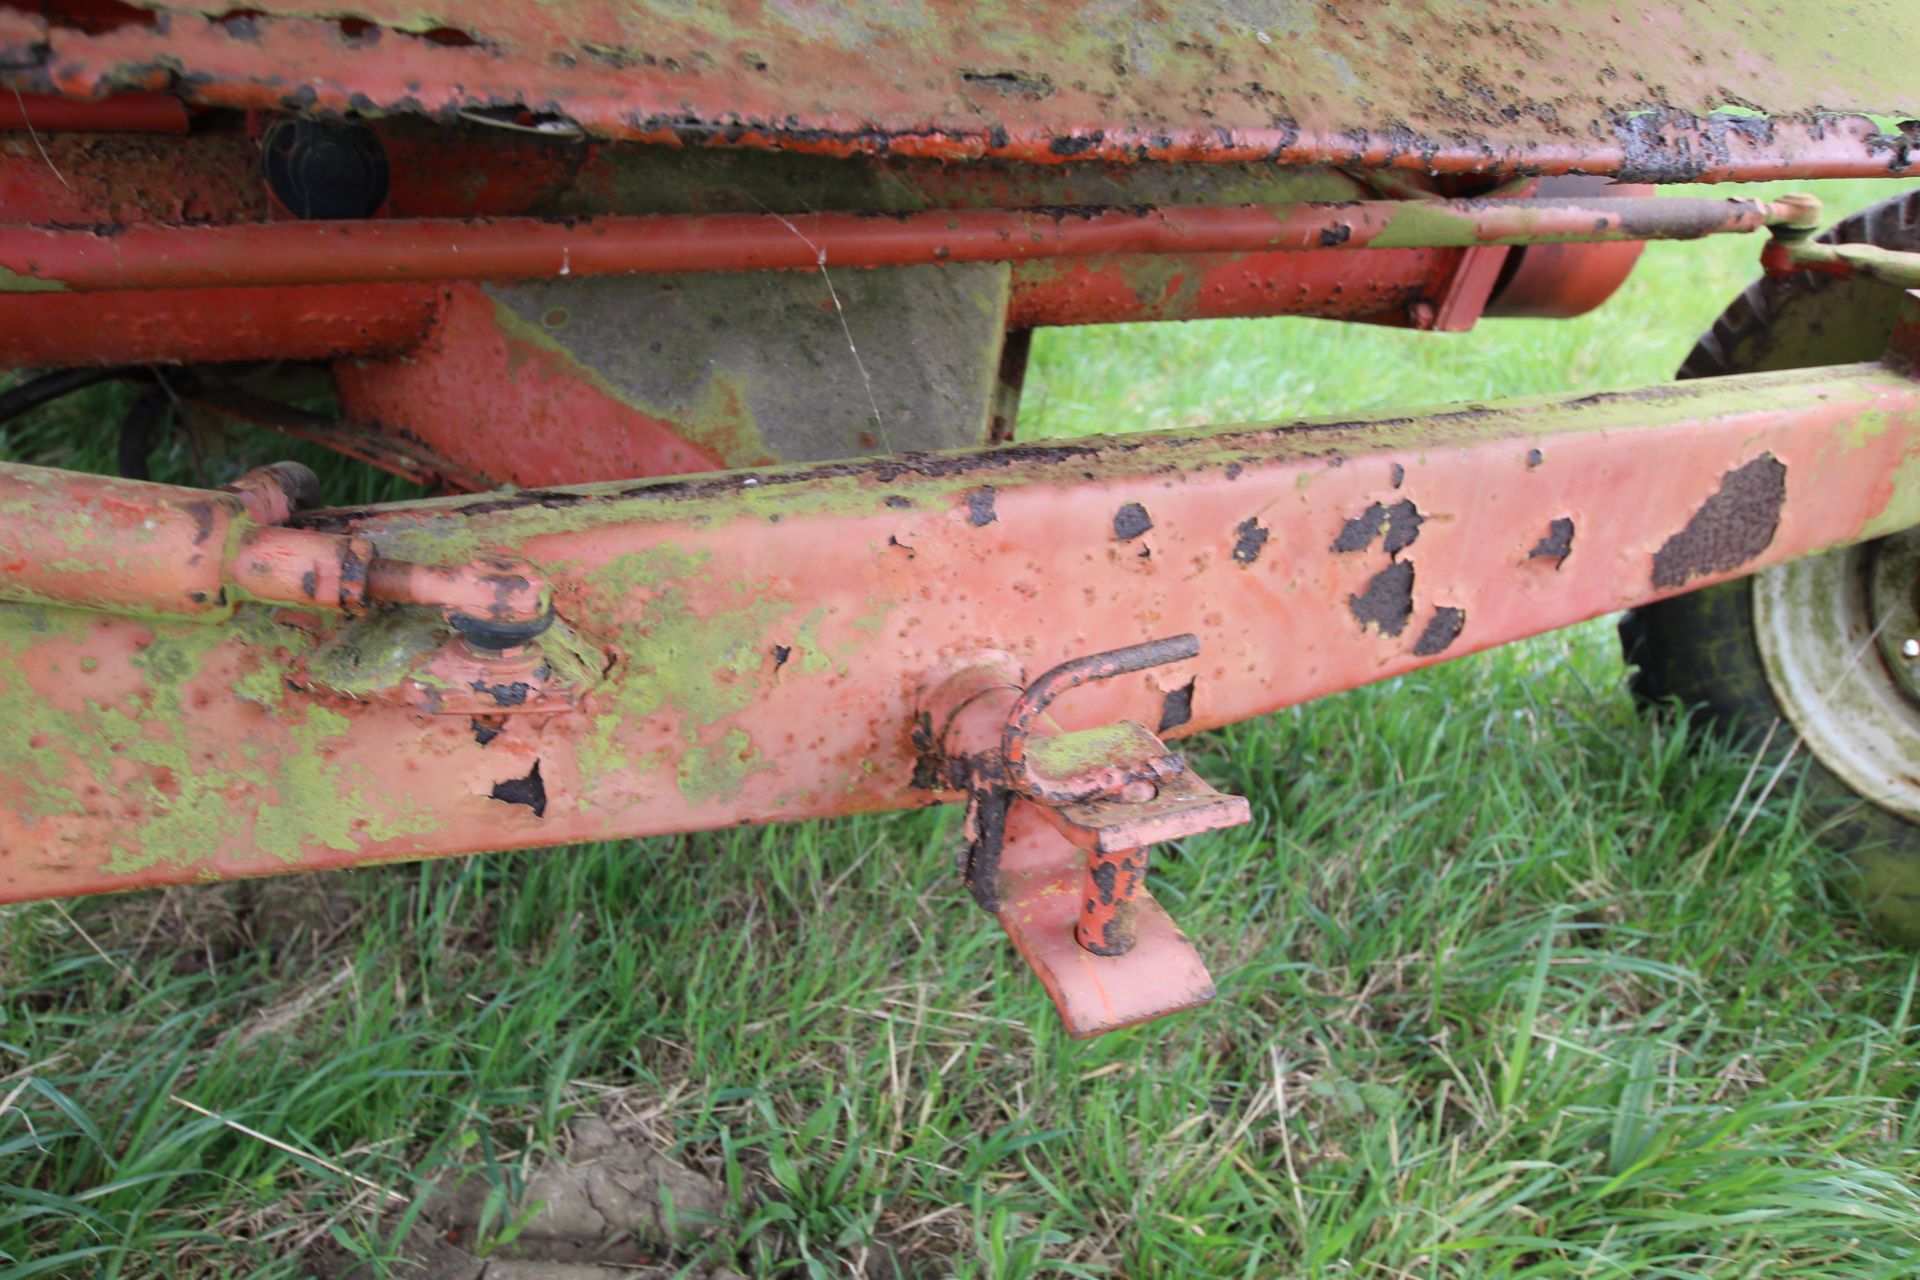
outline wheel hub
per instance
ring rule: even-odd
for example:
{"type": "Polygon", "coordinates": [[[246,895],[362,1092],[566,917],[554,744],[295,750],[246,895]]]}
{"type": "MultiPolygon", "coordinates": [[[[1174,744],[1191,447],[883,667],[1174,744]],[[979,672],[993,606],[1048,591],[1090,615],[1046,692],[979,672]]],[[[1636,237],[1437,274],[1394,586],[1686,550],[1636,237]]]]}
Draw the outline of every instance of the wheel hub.
{"type": "Polygon", "coordinates": [[[1877,648],[1891,678],[1916,705],[1920,705],[1920,533],[1910,531],[1884,539],[1866,548],[1867,599],[1871,616],[1878,621],[1877,648]]]}
{"type": "Polygon", "coordinates": [[[1752,579],[1755,635],[1773,690],[1806,751],[1860,795],[1913,821],[1920,821],[1920,574],[1920,531],[1910,531],[1867,544],[1792,563],[1752,579]]]}

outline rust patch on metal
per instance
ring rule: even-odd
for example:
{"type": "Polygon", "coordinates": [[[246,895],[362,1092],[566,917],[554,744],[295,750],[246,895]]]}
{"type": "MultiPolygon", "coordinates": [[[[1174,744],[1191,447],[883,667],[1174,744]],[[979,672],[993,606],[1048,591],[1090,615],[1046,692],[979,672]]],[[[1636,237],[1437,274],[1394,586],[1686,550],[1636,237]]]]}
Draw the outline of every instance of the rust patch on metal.
{"type": "Polygon", "coordinates": [[[1362,551],[1368,548],[1376,538],[1381,538],[1383,549],[1393,557],[1417,540],[1419,530],[1425,519],[1411,500],[1403,499],[1391,504],[1373,503],[1360,515],[1347,520],[1330,549],[1338,553],[1362,551]]]}
{"type": "MultiPolygon", "coordinates": [[[[1119,868],[1113,862],[1108,861],[1094,864],[1090,868],[1090,878],[1097,894],[1098,905],[1110,906],[1113,902],[1119,868]]],[[[1090,911],[1093,907],[1095,902],[1091,901],[1087,904],[1090,911]]]]}
{"type": "Polygon", "coordinates": [[[1547,534],[1539,539],[1528,554],[1528,559],[1553,559],[1556,571],[1571,553],[1575,530],[1574,521],[1568,517],[1559,517],[1550,521],[1547,534]]]}
{"type": "Polygon", "coordinates": [[[1350,611],[1363,628],[1374,624],[1382,636],[1399,636],[1404,629],[1413,609],[1412,591],[1415,569],[1410,561],[1395,561],[1373,576],[1363,593],[1348,596],[1350,611]]]}
{"type": "Polygon", "coordinates": [[[1384,514],[1384,506],[1375,502],[1361,515],[1347,520],[1329,549],[1336,553],[1347,553],[1365,550],[1379,533],[1384,514]]]}
{"type": "Polygon", "coordinates": [[[1075,936],[1084,949],[1095,956],[1110,957],[1128,954],[1138,942],[1137,905],[1149,859],[1146,848],[1109,854],[1090,852],[1085,881],[1087,894],[1081,919],[1076,925],[1075,936]]]}
{"type": "Polygon", "coordinates": [[[502,707],[517,706],[526,703],[532,686],[524,682],[500,683],[490,683],[478,679],[472,682],[472,687],[475,691],[493,699],[496,704],[502,707]]]}
{"type": "Polygon", "coordinates": [[[1452,606],[1438,606],[1415,642],[1413,653],[1418,656],[1434,656],[1447,650],[1462,632],[1466,618],[1465,610],[1452,606]]]}
{"type": "Polygon", "coordinates": [[[496,783],[490,791],[491,798],[507,803],[529,807],[537,818],[543,817],[547,808],[548,798],[537,759],[528,774],[524,778],[506,780],[496,783]]]}
{"type": "Polygon", "coordinates": [[[1123,505],[1116,514],[1113,521],[1114,536],[1121,541],[1129,541],[1142,535],[1153,527],[1152,519],[1144,507],[1139,502],[1130,502],[1123,505]]]}
{"type": "Polygon", "coordinates": [[[1724,474],[1719,490],[1705,501],[1683,530],[1673,536],[1653,555],[1652,586],[1661,590],[1679,588],[1693,579],[1733,571],[1761,554],[1772,544],[1785,498],[1786,466],[1768,452],[1724,474]]]}
{"type": "Polygon", "coordinates": [[[1192,719],[1192,704],[1196,681],[1191,678],[1184,686],[1166,691],[1157,731],[1163,733],[1186,724],[1192,719]]]}
{"type": "Polygon", "coordinates": [[[1391,556],[1397,557],[1399,553],[1415,541],[1424,519],[1411,500],[1403,499],[1386,507],[1386,522],[1382,545],[1384,550],[1391,556]]]}
{"type": "Polygon", "coordinates": [[[1231,556],[1238,564],[1249,565],[1257,561],[1270,535],[1269,531],[1254,518],[1250,517],[1235,528],[1236,540],[1231,556]]]}
{"type": "Polygon", "coordinates": [[[994,786],[980,789],[970,799],[965,817],[963,861],[963,880],[977,905],[990,913],[999,910],[999,862],[1005,839],[1006,821],[1014,793],[1004,787],[994,786]]]}

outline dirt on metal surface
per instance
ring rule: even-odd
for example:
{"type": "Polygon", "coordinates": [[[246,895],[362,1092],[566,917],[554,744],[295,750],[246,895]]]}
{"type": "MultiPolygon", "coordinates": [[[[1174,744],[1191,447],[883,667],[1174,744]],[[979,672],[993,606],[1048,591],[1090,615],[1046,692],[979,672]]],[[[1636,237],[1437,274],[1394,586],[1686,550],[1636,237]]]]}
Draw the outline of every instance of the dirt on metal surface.
{"type": "Polygon", "coordinates": [[[1862,0],[1841,13],[1803,0],[1760,9],[1674,0],[1629,12],[1593,0],[1552,6],[1532,0],[1365,0],[1336,7],[1100,4],[779,6],[592,0],[540,5],[484,0],[459,6],[455,27],[400,0],[370,0],[349,10],[291,0],[266,0],[243,12],[215,6],[89,4],[0,8],[0,81],[22,90],[89,99],[117,90],[181,92],[195,102],[261,110],[431,114],[501,113],[568,130],[668,144],[1064,163],[1100,160],[1336,161],[1442,172],[1583,171],[1653,181],[1913,172],[1920,131],[1911,67],[1920,62],[1920,37],[1902,0],[1862,0]]]}

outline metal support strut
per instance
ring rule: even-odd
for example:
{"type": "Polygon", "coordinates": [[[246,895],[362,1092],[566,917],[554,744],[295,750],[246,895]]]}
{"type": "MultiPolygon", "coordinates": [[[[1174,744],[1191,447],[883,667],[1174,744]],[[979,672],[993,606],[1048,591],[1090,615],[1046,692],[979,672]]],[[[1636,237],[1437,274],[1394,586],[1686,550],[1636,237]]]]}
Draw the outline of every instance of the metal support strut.
{"type": "Polygon", "coordinates": [[[1122,254],[1179,254],[1617,242],[1750,232],[1789,220],[1792,206],[1750,199],[1604,197],[1581,200],[1538,199],[1398,200],[1268,205],[1168,205],[1145,209],[948,209],[877,218],[858,213],[808,214],[804,237],[795,237],[789,218],[770,214],[641,215],[558,221],[535,218],[352,220],[246,223],[215,227],[135,224],[87,229],[14,223],[0,224],[0,293],[304,285],[476,279],[505,280],[719,271],[785,270],[1022,261],[1122,254]]]}
{"type": "Polygon", "coordinates": [[[1814,239],[1821,220],[1821,203],[1815,196],[1789,193],[1775,203],[1776,209],[1786,210],[1790,216],[1769,225],[1770,234],[1761,254],[1762,267],[1771,276],[1789,275],[1802,270],[1840,277],[1869,280],[1902,290],[1920,289],[1920,253],[1888,249],[1872,244],[1835,243],[1814,239]]]}

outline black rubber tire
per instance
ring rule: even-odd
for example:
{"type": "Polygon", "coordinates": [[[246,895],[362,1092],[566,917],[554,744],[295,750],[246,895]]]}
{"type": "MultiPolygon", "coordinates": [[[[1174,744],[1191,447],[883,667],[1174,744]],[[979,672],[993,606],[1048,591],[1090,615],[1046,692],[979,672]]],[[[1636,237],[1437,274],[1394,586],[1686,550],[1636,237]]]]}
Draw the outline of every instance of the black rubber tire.
{"type": "MultiPolygon", "coordinates": [[[[1623,618],[1619,628],[1633,692],[1648,704],[1695,708],[1695,723],[1752,750],[1765,746],[1769,771],[1791,748],[1795,735],[1769,683],[1755,636],[1751,579],[1739,579],[1634,610],[1623,618]]],[[[1695,347],[1678,372],[1682,379],[1875,359],[1882,353],[1898,301],[1895,289],[1804,272],[1788,278],[1762,278],[1739,296],[1695,347]],[[1823,324],[1840,307],[1850,323],[1823,324]]],[[[1863,799],[1801,746],[1775,789],[1799,784],[1803,810],[1821,847],[1830,853],[1831,878],[1882,936],[1901,945],[1920,948],[1920,826],[1863,799]]],[[[1880,203],[1835,225],[1820,239],[1920,250],[1920,191],[1880,203]]]]}

